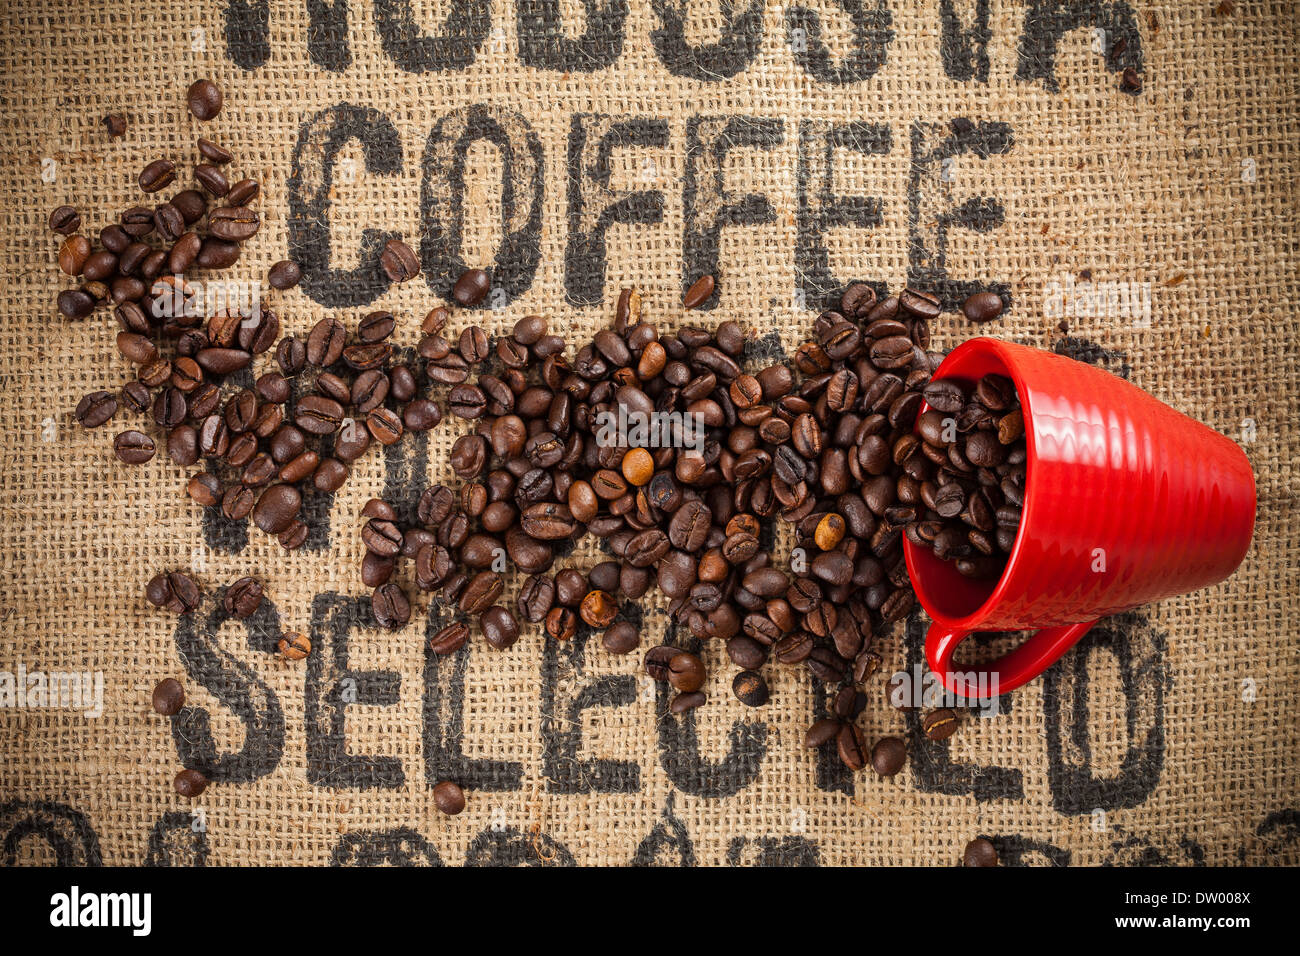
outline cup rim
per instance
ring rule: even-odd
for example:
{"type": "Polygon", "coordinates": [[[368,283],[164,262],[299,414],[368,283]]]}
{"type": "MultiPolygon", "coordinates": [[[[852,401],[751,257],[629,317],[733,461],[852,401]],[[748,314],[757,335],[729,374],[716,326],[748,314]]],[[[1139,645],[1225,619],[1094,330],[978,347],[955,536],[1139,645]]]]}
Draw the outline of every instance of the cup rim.
{"type": "MultiPolygon", "coordinates": [[[[1031,395],[1011,354],[1014,344],[984,336],[967,340],[952,350],[932,375],[931,382],[951,377],[965,378],[960,372],[953,374],[951,366],[960,366],[973,354],[993,361],[997,367],[980,374],[1002,374],[1011,379],[1016,389],[1023,415],[1026,441],[1026,478],[1021,520],[1013,546],[1002,573],[981,601],[972,609],[959,614],[948,613],[929,590],[925,572],[918,565],[927,558],[936,562],[941,561],[903,536],[904,555],[914,591],[920,603],[935,622],[954,629],[978,630],[988,625],[989,619],[1008,591],[1026,540],[1025,528],[1033,497],[1036,449],[1031,395]]],[[[920,416],[930,408],[924,400],[917,415],[918,425],[920,416]]],[[[960,575],[954,567],[951,574],[960,575]]]]}

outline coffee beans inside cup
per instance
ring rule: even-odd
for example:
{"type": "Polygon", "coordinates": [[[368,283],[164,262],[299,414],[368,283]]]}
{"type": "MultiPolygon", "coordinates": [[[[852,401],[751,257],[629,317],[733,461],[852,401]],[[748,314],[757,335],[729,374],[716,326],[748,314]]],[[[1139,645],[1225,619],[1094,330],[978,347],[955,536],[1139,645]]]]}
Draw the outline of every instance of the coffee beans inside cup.
{"type": "Polygon", "coordinates": [[[1024,416],[1013,382],[1004,376],[990,374],[972,384],[946,378],[931,382],[923,391],[928,409],[917,419],[917,441],[909,454],[933,462],[933,475],[918,487],[921,508],[906,532],[913,543],[931,549],[939,558],[952,561],[962,574],[975,579],[998,579],[1014,546],[1023,508],[1027,469],[1027,451],[1024,416]]]}

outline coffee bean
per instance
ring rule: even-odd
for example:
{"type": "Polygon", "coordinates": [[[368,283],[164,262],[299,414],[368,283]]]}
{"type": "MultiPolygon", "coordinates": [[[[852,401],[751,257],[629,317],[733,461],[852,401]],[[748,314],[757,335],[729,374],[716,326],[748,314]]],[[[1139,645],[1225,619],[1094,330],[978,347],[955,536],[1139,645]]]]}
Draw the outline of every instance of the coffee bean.
{"type": "Polygon", "coordinates": [[[768,686],[761,674],[753,670],[746,670],[737,674],[733,680],[732,689],[735,696],[741,703],[751,707],[759,707],[765,705],[769,699],[769,691],[768,686]]]}
{"type": "Polygon", "coordinates": [[[213,210],[208,217],[209,231],[215,238],[232,242],[244,242],[251,238],[258,232],[261,222],[259,214],[247,206],[226,206],[213,210]]]}
{"type": "Polygon", "coordinates": [[[151,162],[142,169],[138,178],[139,187],[146,193],[151,193],[159,191],[172,183],[175,177],[175,163],[169,160],[158,159],[151,162]]]}
{"type": "Polygon", "coordinates": [[[519,625],[514,615],[500,605],[494,605],[480,615],[480,627],[488,644],[495,649],[502,650],[509,648],[517,641],[520,635],[519,625]]]}
{"type": "Polygon", "coordinates": [[[277,640],[277,649],[282,658],[292,661],[304,660],[310,654],[311,646],[309,638],[300,632],[287,631],[277,640]]]}
{"type": "Polygon", "coordinates": [[[99,427],[107,423],[117,411],[118,404],[116,399],[111,393],[102,390],[86,394],[78,404],[74,413],[76,419],[84,428],[94,428],[99,427]]]}
{"type": "Polygon", "coordinates": [[[405,591],[395,583],[390,581],[374,589],[371,598],[371,607],[374,618],[380,627],[389,630],[397,630],[403,627],[410,621],[411,607],[405,591]]]}
{"type": "Polygon", "coordinates": [[[57,297],[57,308],[59,313],[70,319],[84,319],[93,312],[95,305],[95,300],[88,294],[80,290],[63,290],[57,297]]]}
{"type": "Polygon", "coordinates": [[[207,79],[199,79],[192,83],[187,91],[187,104],[190,111],[196,118],[202,121],[210,121],[218,115],[223,105],[223,94],[216,84],[207,79]]]}
{"type": "Polygon", "coordinates": [[[402,283],[408,281],[420,273],[420,262],[411,248],[399,239],[390,239],[385,245],[380,255],[380,264],[388,278],[395,283],[402,283]]]}
{"type": "Polygon", "coordinates": [[[452,622],[437,631],[430,640],[429,647],[432,652],[441,656],[453,653],[463,647],[469,637],[469,628],[462,622],[452,622]]]}
{"type": "Polygon", "coordinates": [[[154,440],[148,436],[136,430],[127,430],[118,434],[114,441],[114,453],[119,460],[127,464],[142,464],[152,459],[156,451],[156,446],[154,440]]]}
{"type": "Polygon", "coordinates": [[[680,715],[704,705],[707,699],[703,692],[695,691],[678,694],[671,702],[669,708],[670,712],[675,715],[680,715]]]}
{"type": "Polygon", "coordinates": [[[998,865],[998,855],[995,847],[987,838],[979,837],[968,842],[963,853],[963,867],[992,867],[998,865]]]}
{"type": "Polygon", "coordinates": [[[229,241],[214,236],[210,236],[202,240],[201,246],[195,261],[201,269],[210,270],[221,270],[231,267],[238,259],[241,251],[238,243],[229,241]]]}
{"type": "Polygon", "coordinates": [[[713,294],[715,287],[715,279],[710,275],[704,275],[697,279],[686,292],[683,299],[683,307],[689,310],[698,308],[713,294]]]}
{"type": "Polygon", "coordinates": [[[466,805],[466,799],[462,788],[454,782],[448,781],[441,781],[433,787],[434,802],[439,811],[446,815],[453,816],[462,812],[466,805]]]}
{"type": "Polygon", "coordinates": [[[184,769],[176,774],[173,783],[174,790],[178,795],[190,799],[196,798],[204,792],[208,784],[207,778],[201,773],[192,769],[184,769]]]}
{"type": "Polygon", "coordinates": [[[185,702],[185,694],[182,685],[173,678],[166,678],[158,683],[153,690],[151,701],[154,712],[164,716],[172,716],[179,713],[185,702]]]}
{"type": "Polygon", "coordinates": [[[460,610],[467,614],[480,614],[495,603],[501,597],[503,590],[503,581],[498,573],[491,571],[481,571],[470,580],[460,598],[459,603],[460,610]]]}
{"type": "Polygon", "coordinates": [[[58,262],[61,270],[70,276],[77,276],[81,274],[92,251],[90,242],[86,237],[79,235],[71,235],[61,246],[58,255],[58,262]]]}
{"type": "Polygon", "coordinates": [[[647,675],[653,680],[666,683],[671,675],[670,662],[681,650],[668,645],[659,645],[648,650],[643,661],[647,675]]]}
{"type": "Polygon", "coordinates": [[[251,617],[261,605],[263,598],[263,588],[255,578],[245,576],[230,585],[223,599],[223,606],[227,614],[235,618],[244,619],[251,617]]]}
{"type": "Polygon", "coordinates": [[[613,621],[618,611],[618,605],[608,593],[600,590],[591,590],[582,600],[580,607],[580,616],[585,623],[594,628],[604,628],[609,626],[613,621]]]}
{"type": "Polygon", "coordinates": [[[263,531],[269,534],[277,534],[286,529],[297,516],[302,504],[301,494],[294,486],[286,484],[274,484],[261,494],[252,513],[254,523],[263,531]]]}
{"type": "Polygon", "coordinates": [[[630,653],[638,647],[640,642],[639,633],[634,625],[626,621],[619,621],[610,626],[604,633],[602,639],[602,644],[606,651],[612,654],[621,655],[630,653]]]}
{"type": "Polygon", "coordinates": [[[578,618],[570,609],[558,606],[553,608],[546,614],[545,625],[545,631],[553,640],[566,641],[571,640],[576,635],[578,618]]]}
{"type": "Polygon", "coordinates": [[[952,736],[957,728],[957,714],[949,708],[943,708],[925,715],[922,721],[922,729],[929,740],[940,741],[945,740],[952,736]]]}
{"type": "Polygon", "coordinates": [[[1001,297],[995,293],[986,291],[973,294],[964,301],[961,308],[964,316],[972,322],[981,323],[992,321],[1001,315],[1004,307],[1001,297]]]}
{"type": "Polygon", "coordinates": [[[230,163],[234,158],[233,154],[228,150],[213,141],[203,138],[198,138],[197,147],[201,156],[210,163],[218,165],[224,165],[230,163]]]}
{"type": "MultiPolygon", "coordinates": [[[[194,180],[213,197],[220,198],[227,196],[230,190],[230,184],[219,168],[213,165],[204,163],[194,166],[194,180]]],[[[223,210],[214,210],[214,213],[219,213],[223,210]]]]}
{"type": "Polygon", "coordinates": [[[844,723],[840,728],[836,736],[837,753],[842,763],[851,771],[855,772],[865,767],[867,760],[866,745],[861,731],[854,723],[844,723]]]}
{"type": "Polygon", "coordinates": [[[453,299],[459,304],[466,307],[473,307],[479,305],[490,290],[490,278],[487,272],[481,269],[471,269],[462,273],[455,282],[452,292],[453,299]]]}
{"type": "Polygon", "coordinates": [[[683,652],[675,655],[670,659],[668,666],[668,681],[677,690],[684,693],[694,692],[703,684],[706,674],[702,661],[694,654],[683,652]]]}
{"type": "Polygon", "coordinates": [[[337,431],[343,419],[344,408],[336,401],[321,396],[309,395],[299,400],[294,410],[294,422],[301,430],[317,435],[327,435],[337,431]]]}
{"type": "Polygon", "coordinates": [[[906,756],[906,748],[904,742],[896,737],[889,736],[879,739],[871,750],[870,759],[873,770],[881,776],[893,776],[901,770],[905,762],[906,756]]]}
{"type": "Polygon", "coordinates": [[[74,207],[67,205],[61,205],[51,211],[48,218],[48,225],[51,231],[67,236],[75,233],[81,228],[82,222],[81,216],[74,207]]]}
{"type": "Polygon", "coordinates": [[[286,259],[278,261],[271,266],[267,275],[267,283],[276,290],[287,290],[293,288],[300,282],[302,274],[301,268],[296,261],[286,259]]]}
{"type": "Polygon", "coordinates": [[[260,184],[252,179],[245,179],[234,183],[226,197],[228,205],[233,207],[246,206],[255,200],[260,195],[260,184]]]}

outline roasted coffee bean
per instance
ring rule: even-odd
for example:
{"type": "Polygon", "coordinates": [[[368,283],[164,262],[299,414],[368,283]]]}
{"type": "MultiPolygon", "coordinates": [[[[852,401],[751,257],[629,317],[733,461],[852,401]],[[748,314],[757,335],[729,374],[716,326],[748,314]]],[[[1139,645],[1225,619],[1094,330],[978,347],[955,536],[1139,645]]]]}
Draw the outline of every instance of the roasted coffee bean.
{"type": "Polygon", "coordinates": [[[300,661],[309,656],[311,649],[310,639],[302,633],[293,631],[286,631],[277,642],[277,650],[284,659],[292,661],[300,661]]]}
{"type": "Polygon", "coordinates": [[[594,628],[604,628],[609,626],[613,621],[618,611],[618,605],[608,593],[600,590],[592,590],[584,598],[580,606],[580,615],[585,623],[594,628]]]}
{"type": "Polygon", "coordinates": [[[855,772],[862,769],[867,763],[867,750],[861,731],[854,723],[843,723],[836,736],[836,742],[837,752],[841,762],[851,771],[855,772]]]}
{"type": "Polygon", "coordinates": [[[480,616],[480,627],[489,646],[502,651],[510,647],[518,640],[520,634],[519,625],[514,615],[500,605],[494,605],[480,616]]]}
{"type": "Polygon", "coordinates": [[[380,263],[385,273],[392,282],[401,283],[408,281],[418,275],[420,271],[419,259],[408,245],[399,239],[390,239],[385,245],[380,255],[380,263]]]}
{"type": "Polygon", "coordinates": [[[481,269],[470,269],[460,275],[454,285],[452,292],[453,299],[459,304],[466,307],[474,307],[481,303],[490,289],[490,278],[487,272],[481,269]]]}
{"type": "Polygon", "coordinates": [[[207,372],[217,375],[225,375],[243,368],[249,365],[252,359],[252,354],[241,349],[223,348],[206,348],[200,350],[194,357],[200,366],[207,372]]]}
{"type": "Polygon", "coordinates": [[[943,708],[925,715],[922,721],[922,729],[928,739],[936,741],[946,740],[953,735],[957,728],[957,714],[949,708],[943,708]]]}
{"type": "Polygon", "coordinates": [[[193,82],[187,90],[187,104],[190,111],[196,118],[202,121],[210,121],[218,115],[223,105],[223,95],[219,87],[209,79],[200,79],[193,82]]]}
{"type": "Polygon", "coordinates": [[[187,226],[191,225],[201,219],[207,210],[207,201],[199,191],[190,189],[181,191],[171,198],[170,202],[181,214],[184,221],[187,226]]]}
{"type": "Polygon", "coordinates": [[[697,691],[704,682],[706,675],[703,663],[696,655],[685,652],[680,652],[671,658],[668,665],[668,682],[679,692],[687,693],[697,691]]]}
{"type": "Polygon", "coordinates": [[[302,275],[302,269],[296,261],[286,259],[278,261],[271,266],[267,275],[268,284],[274,289],[283,291],[293,288],[300,282],[302,275]]]}
{"type": "Polygon", "coordinates": [[[136,430],[126,430],[117,435],[114,441],[114,453],[119,460],[127,464],[141,464],[150,460],[156,452],[156,446],[154,440],[147,435],[136,430]]]}
{"type": "Polygon", "coordinates": [[[82,222],[81,216],[74,207],[67,205],[61,205],[51,211],[48,218],[48,225],[51,231],[67,236],[75,233],[81,228],[82,222]]]}
{"type": "Polygon", "coordinates": [[[225,197],[230,191],[230,183],[220,169],[212,164],[198,164],[194,169],[194,177],[197,183],[211,195],[217,198],[225,197]]]}
{"type": "Polygon", "coordinates": [[[95,428],[106,424],[116,412],[118,406],[117,399],[110,393],[103,390],[89,393],[81,399],[76,408],[74,415],[79,424],[86,428],[95,428]]]}
{"type": "Polygon", "coordinates": [[[79,235],[71,235],[61,246],[58,255],[59,266],[65,273],[71,276],[77,276],[81,274],[84,267],[92,252],[90,241],[86,237],[79,235]]]}
{"type": "Polygon", "coordinates": [[[371,409],[366,418],[366,428],[376,441],[385,446],[393,444],[401,438],[404,430],[401,418],[393,411],[383,407],[371,409]]]}
{"type": "Polygon", "coordinates": [[[226,198],[227,204],[231,206],[246,206],[257,198],[260,192],[260,184],[251,179],[244,179],[233,184],[226,198]]]}
{"type": "Polygon", "coordinates": [[[737,666],[747,670],[757,670],[766,662],[768,654],[764,644],[746,635],[736,635],[727,641],[727,652],[729,657],[737,666]]]}
{"type": "Polygon", "coordinates": [[[231,242],[243,242],[253,237],[260,230],[261,220],[257,212],[246,206],[225,206],[211,211],[208,216],[209,231],[215,238],[231,242]]]}
{"type": "Polygon", "coordinates": [[[164,716],[172,716],[179,713],[185,702],[185,694],[182,685],[173,678],[166,678],[158,683],[153,690],[151,701],[154,712],[164,716]]]}
{"type": "Polygon", "coordinates": [[[241,251],[238,243],[220,238],[216,236],[209,236],[203,240],[198,254],[195,260],[200,269],[215,270],[221,270],[231,267],[238,259],[241,251]]]}
{"type": "Polygon", "coordinates": [[[195,799],[205,791],[209,780],[199,771],[187,768],[178,772],[174,778],[173,785],[175,792],[179,795],[188,799],[195,799]]]}
{"type": "Polygon", "coordinates": [[[650,678],[659,682],[667,682],[671,674],[670,662],[681,650],[668,645],[659,645],[648,650],[644,659],[645,671],[650,678]]]}
{"type": "Polygon", "coordinates": [[[261,606],[264,592],[262,586],[255,578],[245,576],[230,585],[223,598],[223,606],[227,614],[238,619],[250,618],[261,606]]]}
{"type": "Polygon", "coordinates": [[[824,745],[836,739],[841,731],[841,722],[835,719],[825,718],[814,723],[805,733],[804,744],[806,748],[813,749],[824,745]]]}
{"type": "Polygon", "coordinates": [[[962,863],[963,867],[994,867],[998,865],[998,856],[995,846],[986,838],[980,837],[969,841],[964,849],[962,863]]]}
{"type": "Polygon", "coordinates": [[[675,715],[680,715],[704,705],[707,700],[706,695],[698,691],[678,694],[671,702],[669,708],[670,712],[675,715]]]}
{"type": "Polygon", "coordinates": [[[218,505],[221,499],[221,485],[219,479],[207,471],[192,476],[187,485],[187,493],[197,502],[206,507],[212,507],[218,505]]]}
{"type": "Polygon", "coordinates": [[[387,630],[399,630],[410,621],[411,607],[405,591],[398,585],[390,581],[385,583],[374,589],[371,598],[371,610],[377,624],[387,630]]]}
{"type": "Polygon", "coordinates": [[[299,400],[294,410],[294,422],[301,430],[317,435],[331,434],[339,429],[343,419],[344,409],[338,402],[321,396],[309,395],[299,400]]]}
{"type": "Polygon", "coordinates": [[[606,651],[612,654],[621,655],[627,654],[638,648],[640,641],[639,634],[634,624],[626,621],[619,621],[610,626],[604,633],[602,639],[602,644],[606,651]]]}
{"type": "Polygon", "coordinates": [[[431,652],[441,656],[453,653],[463,647],[468,640],[470,635],[468,626],[462,622],[457,621],[449,624],[438,630],[430,639],[429,646],[431,652]]]}
{"type": "Polygon", "coordinates": [[[552,608],[545,617],[545,630],[548,636],[555,640],[566,641],[573,639],[577,632],[578,616],[570,609],[558,606],[552,608]]]}
{"type": "Polygon", "coordinates": [[[964,301],[961,308],[963,315],[972,322],[981,323],[992,321],[1001,315],[1004,305],[1000,296],[995,293],[986,291],[973,294],[964,301]]]}
{"type": "Polygon", "coordinates": [[[503,581],[498,573],[490,571],[482,571],[471,578],[460,598],[459,603],[460,610],[467,614],[480,614],[497,601],[503,592],[503,581]]]}
{"type": "Polygon", "coordinates": [[[870,761],[873,769],[879,776],[892,776],[896,774],[903,768],[906,758],[906,746],[900,738],[888,736],[878,740],[871,750],[870,761]]]}
{"type": "Polygon", "coordinates": [[[265,490],[260,496],[252,513],[254,523],[263,531],[269,534],[277,534],[283,531],[296,519],[302,503],[301,493],[294,486],[287,484],[275,484],[265,490]]]}
{"type": "Polygon", "coordinates": [[[369,520],[363,528],[361,533],[362,541],[367,550],[382,557],[394,557],[401,550],[403,537],[402,532],[393,521],[375,517],[369,520]]]}
{"type": "Polygon", "coordinates": [[[686,291],[683,298],[683,307],[689,310],[698,308],[711,297],[715,289],[715,281],[712,275],[704,275],[694,281],[686,291]]]}
{"type": "Polygon", "coordinates": [[[159,191],[172,183],[175,177],[175,163],[168,160],[159,159],[151,162],[142,169],[138,178],[139,187],[146,193],[151,193],[159,191]]]}
{"type": "Polygon", "coordinates": [[[733,680],[732,688],[734,696],[743,704],[750,707],[760,707],[767,703],[770,695],[767,683],[759,672],[752,670],[745,670],[737,674],[733,680]]]}
{"type": "Polygon", "coordinates": [[[57,308],[60,314],[71,319],[84,319],[94,311],[95,301],[89,294],[81,290],[63,290],[57,297],[57,308]]]}
{"type": "Polygon", "coordinates": [[[466,800],[462,787],[451,781],[440,781],[433,787],[433,793],[435,804],[440,812],[449,816],[457,815],[463,811],[466,805],[466,800]]]}

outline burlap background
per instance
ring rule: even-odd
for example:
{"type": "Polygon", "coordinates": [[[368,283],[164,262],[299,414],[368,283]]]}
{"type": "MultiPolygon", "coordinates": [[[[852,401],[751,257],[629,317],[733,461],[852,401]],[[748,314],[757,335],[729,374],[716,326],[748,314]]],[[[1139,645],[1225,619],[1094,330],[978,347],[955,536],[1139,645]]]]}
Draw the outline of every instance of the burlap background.
{"type": "MultiPolygon", "coordinates": [[[[105,713],[96,719],[60,710],[0,709],[0,822],[7,862],[315,863],[372,861],[953,863],[970,836],[994,836],[1008,862],[1300,863],[1296,831],[1300,674],[1289,617],[1296,611],[1297,185],[1297,26],[1292,3],[1139,3],[889,4],[887,57],[873,77],[840,85],[813,78],[795,56],[808,15],[761,1],[761,43],[745,69],[711,79],[669,70],[651,38],[682,9],[688,44],[716,42],[724,4],[629,2],[621,54],[597,72],[521,65],[517,2],[492,2],[486,36],[465,68],[413,73],[396,65],[417,47],[380,41],[407,4],[352,2],[339,30],[309,28],[306,4],[273,3],[264,48],[255,43],[258,2],[57,4],[11,0],[0,12],[0,671],[102,670],[105,713]],[[886,143],[874,153],[833,150],[833,194],[880,197],[878,225],[827,229],[830,273],[902,286],[917,234],[932,251],[936,217],[976,194],[997,199],[1005,219],[981,233],[953,223],[941,265],[952,278],[1007,282],[1015,305],[992,332],[1097,361],[1242,443],[1256,468],[1260,505],[1255,547],[1228,583],[1105,624],[1049,678],[1014,693],[1002,717],[969,721],[948,745],[928,745],[874,688],[863,730],[909,733],[915,758],[898,779],[844,778],[800,744],[821,699],[802,671],[772,668],[773,704],[751,712],[729,698],[730,664],[711,646],[710,704],[691,724],[663,718],[636,656],[612,660],[598,646],[549,652],[534,629],[508,654],[472,649],[457,693],[452,662],[426,662],[424,597],[409,628],[391,636],[357,621],[344,654],[321,624],[312,668],[275,659],[265,627],[222,626],[214,657],[143,601],[142,584],[160,567],[190,567],[209,592],[247,572],[262,577],[283,626],[309,628],[317,595],[361,596],[356,509],[384,487],[384,462],[372,454],[335,501],[329,549],[287,555],[260,533],[234,555],[205,544],[201,515],[181,493],[186,476],[162,456],[131,471],[111,457],[112,427],[86,434],[70,417],[82,393],[127,379],[107,312],[73,325],[54,313],[56,241],[44,224],[54,204],[78,204],[94,231],[138,198],[134,175],[155,154],[192,162],[194,136],[208,134],[238,152],[235,170],[262,180],[265,226],[232,274],[254,279],[286,252],[293,150],[311,116],[345,101],[386,115],[402,151],[391,172],[368,170],[355,140],[339,156],[356,161],[354,182],[336,171],[330,213],[334,268],[354,269],[364,227],[420,236],[421,157],[431,130],[455,110],[478,104],[521,113],[541,144],[544,184],[538,272],[518,300],[477,318],[495,330],[540,311],[562,332],[586,332],[610,316],[620,284],[646,289],[649,314],[679,323],[685,214],[689,138],[696,117],[742,115],[777,120],[778,143],[732,151],[722,164],[725,188],[769,197],[771,222],[722,229],[719,307],[703,320],[748,319],[793,349],[816,312],[796,297],[801,121],[882,124],[886,143]],[[662,222],[610,228],[602,303],[580,307],[564,303],[571,120],[577,112],[666,121],[667,145],[615,150],[611,187],[663,191],[662,222]],[[255,687],[268,721],[234,774],[201,796],[202,827],[171,789],[178,743],[147,703],[154,682],[180,676],[223,754],[245,747],[246,726],[206,688],[255,687]],[[953,119],[1008,124],[1008,148],[929,164],[922,153],[953,119]],[[430,794],[454,747],[477,763],[464,815],[439,817],[430,794]],[[966,25],[988,15],[987,65],[942,55],[945,17],[966,25]],[[202,128],[183,109],[184,86],[203,74],[226,89],[225,112],[202,128]],[[1150,318],[1071,299],[1089,281],[1150,296],[1150,318]],[[382,684],[388,704],[317,705],[346,668],[391,673],[357,682],[362,700],[382,684]],[[130,118],[126,138],[109,141],[99,119],[112,110],[130,118]],[[1120,68],[1137,64],[1145,86],[1138,96],[1120,91],[1120,68]],[[245,32],[239,57],[228,54],[226,22],[245,32]],[[1055,46],[1042,38],[1063,21],[1082,23],[1055,46]],[[309,757],[309,744],[372,763],[309,757]],[[1050,313],[1063,286],[1069,334],[1050,313]],[[309,55],[309,42],[336,57],[330,70],[309,55]]],[[[487,263],[501,234],[500,153],[481,140],[467,154],[463,259],[487,263]]],[[[299,290],[274,297],[291,330],[385,306],[404,317],[398,340],[413,346],[420,318],[441,293],[420,280],[386,291],[371,305],[328,310],[299,290]]],[[[838,4],[811,0],[835,65],[850,51],[854,19],[838,4]]],[[[412,32],[443,32],[449,3],[413,3],[412,32]]],[[[459,430],[446,421],[429,442],[430,476],[447,476],[441,457],[459,430]]],[[[972,327],[949,314],[934,329],[939,346],[954,346],[972,327]]],[[[883,26],[875,4],[842,4],[860,13],[868,36],[883,26]]],[[[582,31],[582,4],[560,2],[569,37],[582,31]]],[[[903,634],[883,643],[890,670],[906,662],[903,634]]],[[[662,614],[646,607],[645,646],[664,636],[662,614]]],[[[706,72],[728,59],[713,53],[698,60],[706,72]]],[[[925,622],[909,626],[913,657],[925,622]]]]}

